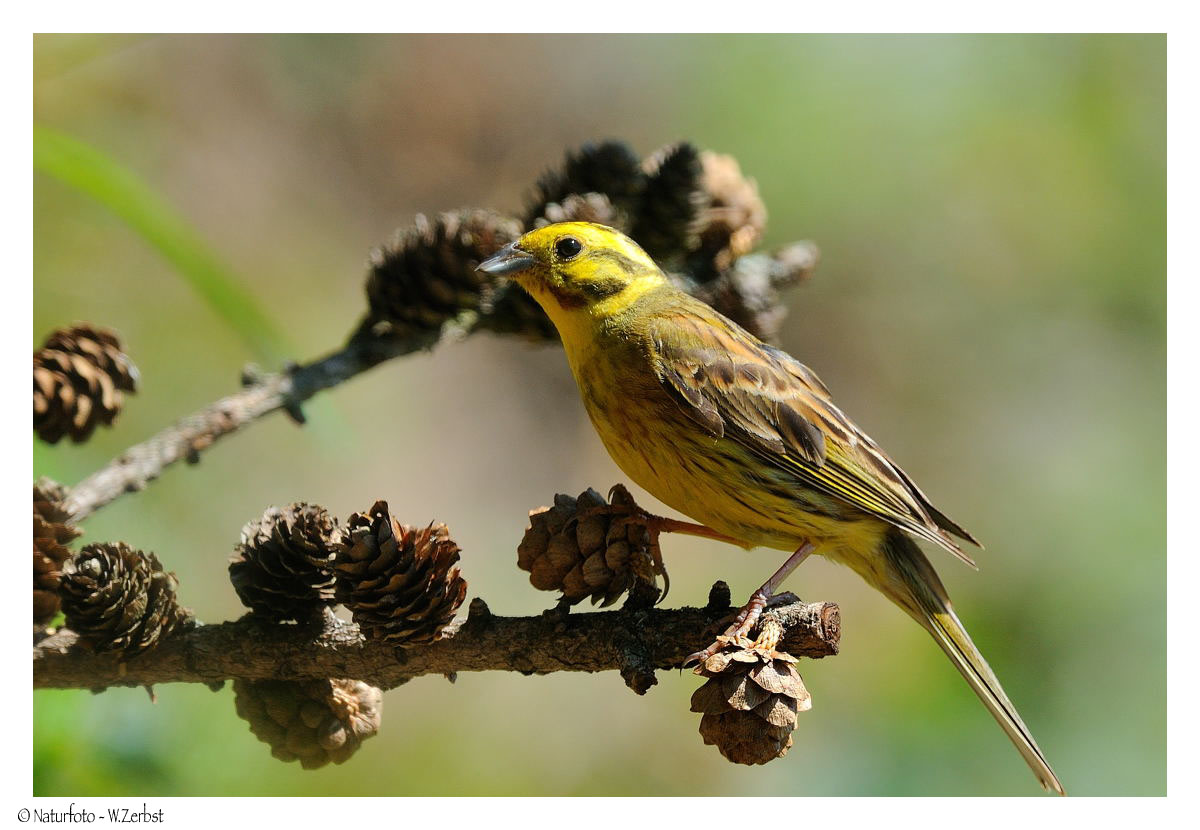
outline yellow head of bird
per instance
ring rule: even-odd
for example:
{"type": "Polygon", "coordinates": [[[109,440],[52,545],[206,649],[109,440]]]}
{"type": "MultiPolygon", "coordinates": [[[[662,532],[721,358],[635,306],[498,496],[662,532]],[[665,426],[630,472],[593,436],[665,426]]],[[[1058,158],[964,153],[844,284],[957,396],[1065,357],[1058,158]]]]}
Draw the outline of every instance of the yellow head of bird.
{"type": "Polygon", "coordinates": [[[537,300],[560,329],[567,318],[582,313],[593,317],[604,316],[621,311],[650,288],[667,284],[666,278],[650,257],[631,239],[613,228],[587,222],[564,222],[545,226],[529,232],[480,265],[479,270],[497,277],[508,277],[517,282],[537,300]]]}

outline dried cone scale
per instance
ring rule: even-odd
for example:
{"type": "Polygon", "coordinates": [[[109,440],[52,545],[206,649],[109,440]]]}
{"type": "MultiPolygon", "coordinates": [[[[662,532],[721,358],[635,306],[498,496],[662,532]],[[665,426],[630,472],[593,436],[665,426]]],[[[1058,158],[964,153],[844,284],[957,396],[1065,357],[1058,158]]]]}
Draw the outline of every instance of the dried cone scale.
{"type": "Polygon", "coordinates": [[[300,681],[235,679],[233,684],[237,715],[249,723],[251,731],[258,739],[270,746],[274,757],[285,762],[298,761],[304,769],[317,769],[329,763],[340,764],[348,760],[367,738],[374,736],[380,728],[382,713],[382,691],[362,681],[343,679],[300,681]]]}
{"type": "Polygon", "coordinates": [[[451,621],[466,595],[467,586],[458,569],[459,547],[450,537],[445,524],[435,523],[419,528],[400,524],[390,513],[386,501],[379,501],[366,513],[352,515],[341,530],[336,546],[335,567],[338,599],[351,611],[354,620],[368,639],[386,640],[400,647],[433,642],[451,621]]]}
{"type": "Polygon", "coordinates": [[[33,485],[33,620],[36,625],[45,625],[51,621],[60,608],[58,590],[63,563],[72,555],[67,546],[82,533],[68,521],[70,517],[61,504],[66,494],[61,487],[44,479],[33,485]]]}
{"type": "Polygon", "coordinates": [[[691,260],[693,272],[697,279],[704,281],[729,268],[739,258],[752,251],[765,233],[767,212],[754,180],[744,176],[736,159],[732,156],[706,151],[700,154],[702,197],[703,202],[699,214],[699,246],[691,260]]]}
{"type": "Polygon", "coordinates": [[[86,441],[98,425],[110,426],[121,410],[125,393],[136,391],[138,373],[132,362],[123,352],[119,341],[113,332],[85,323],[53,332],[33,357],[33,429],[44,442],[55,444],[67,435],[76,443],[86,441]]]}
{"type": "Polygon", "coordinates": [[[562,591],[562,600],[572,605],[588,598],[605,606],[612,604],[623,594],[641,584],[656,589],[657,585],[652,535],[646,523],[647,516],[638,507],[626,488],[619,484],[612,489],[610,502],[590,487],[576,498],[561,494],[555,495],[553,506],[540,508],[529,513],[530,524],[518,548],[518,567],[529,572],[531,585],[540,590],[562,591]]]}
{"type": "Polygon", "coordinates": [[[785,755],[792,744],[791,734],[795,727],[798,713],[811,708],[811,698],[794,666],[796,658],[775,650],[728,643],[721,651],[705,660],[695,671],[707,679],[692,695],[691,710],[702,714],[699,730],[706,744],[712,744],[731,762],[749,765],[763,764],[785,755]]]}
{"type": "Polygon", "coordinates": [[[600,193],[569,194],[559,202],[552,202],[545,205],[543,214],[532,222],[532,228],[538,228],[550,224],[575,221],[596,223],[616,227],[624,227],[627,221],[613,206],[607,197],[600,193]]]}

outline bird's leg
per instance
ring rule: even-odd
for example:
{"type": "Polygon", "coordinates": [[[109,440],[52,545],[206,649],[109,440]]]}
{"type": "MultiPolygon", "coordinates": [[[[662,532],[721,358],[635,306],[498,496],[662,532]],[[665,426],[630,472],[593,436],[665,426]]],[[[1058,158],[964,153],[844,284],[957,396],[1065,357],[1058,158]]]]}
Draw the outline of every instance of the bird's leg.
{"type": "Polygon", "coordinates": [[[669,592],[670,582],[662,557],[659,539],[661,533],[668,532],[679,533],[741,545],[738,540],[720,533],[704,525],[648,514],[644,518],[650,539],[650,551],[658,573],[662,574],[664,581],[664,590],[658,601],[663,602],[669,592]]]}
{"type": "MultiPolygon", "coordinates": [[[[753,593],[748,602],[739,612],[730,626],[715,642],[706,649],[688,656],[684,661],[683,666],[699,665],[715,654],[728,643],[752,648],[760,645],[759,641],[751,643],[747,636],[757,622],[768,602],[776,592],[779,586],[815,549],[815,544],[805,541],[763,585],[753,593]]],[[[762,642],[763,647],[769,643],[762,642]]]]}
{"type": "Polygon", "coordinates": [[[741,546],[743,543],[739,540],[721,533],[704,525],[648,514],[646,514],[645,519],[647,526],[654,533],[669,532],[689,535],[721,541],[741,546]]]}
{"type": "MultiPolygon", "coordinates": [[[[622,517],[619,521],[640,523],[646,529],[649,552],[652,560],[654,573],[663,578],[663,591],[656,602],[660,603],[666,599],[670,589],[670,577],[663,560],[660,542],[660,537],[663,532],[674,532],[738,544],[737,540],[719,533],[706,526],[649,514],[637,506],[631,508],[628,516],[622,517]]],[[[602,513],[606,508],[600,507],[579,512],[581,516],[593,511],[602,513]]]]}

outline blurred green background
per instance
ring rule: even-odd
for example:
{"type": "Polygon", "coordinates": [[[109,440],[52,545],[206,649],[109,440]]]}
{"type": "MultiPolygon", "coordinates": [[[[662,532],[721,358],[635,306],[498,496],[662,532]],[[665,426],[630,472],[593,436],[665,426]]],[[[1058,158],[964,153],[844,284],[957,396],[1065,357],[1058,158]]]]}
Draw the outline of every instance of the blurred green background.
{"type": "MultiPolygon", "coordinates": [[[[622,137],[643,154],[678,138],[734,155],[758,182],[770,212],[768,246],[810,237],[824,252],[817,278],[789,294],[783,346],[819,371],[845,410],[889,450],[940,505],[987,542],[978,574],[932,552],[963,617],[1072,794],[1165,794],[1165,37],[1151,36],[716,37],[47,36],[34,39],[34,121],[82,140],[135,173],[207,245],[235,287],[260,306],[299,360],[333,349],[361,314],[366,255],[417,213],[466,205],[517,208],[537,175],[585,139],[622,137]]],[[[495,673],[421,679],[385,694],[384,730],[345,765],[309,772],[275,761],[234,714],[230,689],[164,685],[154,706],[141,689],[34,693],[35,795],[774,794],[1037,794],[1037,785],[1003,734],[926,635],[850,573],[820,560],[804,565],[787,586],[808,599],[839,601],[844,615],[843,654],[800,667],[815,699],[786,758],[761,768],[736,768],[700,742],[687,702],[697,680],[668,672],[644,699],[629,692],[616,674],[533,677],[495,673]]],[[[311,402],[304,430],[277,415],[217,446],[197,468],[174,468],[142,494],[124,497],[86,522],[86,540],[121,539],[159,554],[181,579],[181,597],[207,622],[241,615],[224,566],[242,524],[270,504],[315,500],[343,517],[383,496],[406,521],[446,520],[460,543],[471,588],[501,614],[533,614],[553,604],[514,565],[526,512],[553,496],[624,479],[592,433],[560,351],[480,334],[461,344],[391,363],[311,402]]],[[[84,446],[35,447],[34,471],[70,484],[173,419],[236,389],[239,367],[261,356],[123,219],[54,176],[35,174],[34,335],[82,318],[117,328],[142,371],[142,388],[117,423],[84,446]]],[[[717,577],[743,597],[777,566],[780,554],[667,537],[673,603],[700,603],[717,577]]]]}

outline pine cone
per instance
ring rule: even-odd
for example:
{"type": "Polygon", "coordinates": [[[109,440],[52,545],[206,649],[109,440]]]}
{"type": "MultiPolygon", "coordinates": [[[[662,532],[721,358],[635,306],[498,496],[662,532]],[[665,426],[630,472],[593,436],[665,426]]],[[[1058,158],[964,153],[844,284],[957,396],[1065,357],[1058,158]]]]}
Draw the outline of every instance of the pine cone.
{"type": "Polygon", "coordinates": [[[707,199],[701,187],[702,168],[696,148],[686,141],[660,149],[642,164],[647,176],[647,183],[641,198],[632,236],[661,267],[668,268],[681,264],[687,256],[699,246],[698,216],[707,199]]]}
{"type": "Polygon", "coordinates": [[[375,735],[380,728],[382,713],[382,691],[362,681],[345,679],[301,681],[235,679],[233,684],[237,715],[249,723],[251,731],[259,740],[271,746],[273,757],[286,762],[298,760],[304,769],[317,769],[329,763],[342,764],[356,752],[363,741],[375,735]]]}
{"type": "Polygon", "coordinates": [[[759,648],[743,648],[728,643],[721,651],[704,661],[695,671],[708,679],[691,695],[691,711],[703,714],[699,729],[705,744],[716,745],[721,754],[731,762],[748,765],[763,764],[786,754],[792,743],[791,733],[795,728],[798,712],[811,709],[811,698],[794,666],[797,659],[785,653],[759,648]]]}
{"type": "Polygon", "coordinates": [[[418,214],[412,228],[403,233],[394,245],[375,254],[366,287],[372,320],[390,322],[397,333],[403,335],[438,332],[443,324],[464,311],[479,309],[489,288],[489,276],[476,271],[477,265],[504,245],[520,237],[521,227],[517,221],[490,211],[471,209],[438,215],[434,220],[418,214]]]}
{"type": "Polygon", "coordinates": [[[563,494],[556,494],[553,506],[530,511],[530,523],[518,548],[518,567],[529,572],[531,585],[540,590],[561,591],[563,601],[573,605],[590,596],[592,604],[611,605],[624,593],[642,585],[657,592],[656,567],[652,551],[652,536],[645,522],[646,517],[623,485],[615,485],[610,492],[611,503],[593,489],[585,490],[577,499],[563,494]]]}
{"type": "Polygon", "coordinates": [[[50,622],[57,613],[60,607],[58,592],[62,566],[71,553],[66,547],[83,532],[69,523],[70,515],[61,505],[66,493],[62,487],[44,478],[33,485],[33,622],[40,627],[50,622]]]}
{"type": "Polygon", "coordinates": [[[703,172],[701,180],[704,202],[699,215],[699,247],[689,259],[689,269],[694,277],[701,282],[714,278],[757,245],[765,232],[767,213],[754,180],[744,177],[734,156],[705,151],[699,155],[703,172]]]}
{"type": "Polygon", "coordinates": [[[76,443],[86,441],[99,423],[111,426],[123,406],[123,392],[135,392],[138,378],[136,367],[122,351],[120,342],[113,332],[87,324],[80,324],[70,328],[55,330],[33,357],[33,394],[34,430],[42,440],[54,445],[66,434],[76,443]]]}
{"type": "Polygon", "coordinates": [[[599,144],[586,144],[576,153],[568,153],[563,168],[544,174],[540,179],[526,215],[525,227],[534,227],[537,219],[546,215],[547,206],[551,203],[560,203],[571,194],[599,193],[605,195],[616,210],[628,216],[634,215],[645,181],[638,157],[624,142],[607,141],[599,144]]]}
{"type": "Polygon", "coordinates": [[[67,626],[95,651],[120,653],[127,658],[152,648],[177,628],[190,623],[191,613],[178,606],[175,595],[177,581],[173,573],[164,572],[155,554],[136,550],[122,542],[89,544],[65,562],[62,572],[60,595],[67,626]]]}
{"type": "Polygon", "coordinates": [[[420,529],[402,525],[391,515],[386,501],[377,501],[367,514],[353,514],[342,530],[337,543],[335,564],[338,598],[350,611],[366,638],[386,640],[400,646],[423,644],[436,640],[465,598],[467,585],[455,564],[459,559],[459,546],[450,538],[445,524],[435,523],[420,529]]]}
{"type": "Polygon", "coordinates": [[[242,530],[241,540],[229,562],[230,579],[241,601],[256,614],[279,621],[308,619],[323,606],[334,604],[333,537],[337,526],[336,519],[319,506],[297,503],[282,509],[270,506],[260,518],[248,523],[242,530]]]}

